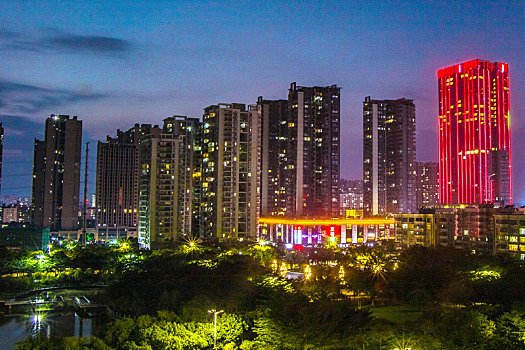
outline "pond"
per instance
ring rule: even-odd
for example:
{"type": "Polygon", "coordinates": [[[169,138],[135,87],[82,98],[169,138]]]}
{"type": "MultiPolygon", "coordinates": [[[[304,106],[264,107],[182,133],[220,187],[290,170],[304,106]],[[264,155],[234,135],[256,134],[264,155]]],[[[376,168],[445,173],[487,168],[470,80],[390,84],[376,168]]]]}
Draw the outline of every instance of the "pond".
{"type": "MultiPolygon", "coordinates": [[[[7,349],[13,349],[16,343],[24,339],[29,336],[35,337],[42,334],[48,337],[52,336],[65,337],[71,336],[80,337],[87,337],[101,335],[108,321],[107,316],[88,317],[84,316],[82,317],[69,307],[61,310],[56,310],[50,305],[40,307],[35,309],[26,305],[13,307],[10,314],[6,311],[5,315],[0,317],[0,350],[7,349]]],[[[99,291],[93,290],[61,290],[53,292],[53,294],[62,296],[68,305],[75,296],[84,295],[90,297],[99,291]]],[[[40,297],[49,296],[43,293],[40,297]]]]}

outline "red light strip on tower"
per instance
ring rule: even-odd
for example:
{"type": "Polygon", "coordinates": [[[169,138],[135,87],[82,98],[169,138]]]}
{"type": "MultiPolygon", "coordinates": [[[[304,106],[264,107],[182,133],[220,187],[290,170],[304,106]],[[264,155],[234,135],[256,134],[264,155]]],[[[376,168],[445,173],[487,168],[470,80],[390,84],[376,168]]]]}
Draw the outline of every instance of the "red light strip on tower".
{"type": "Polygon", "coordinates": [[[485,203],[500,199],[501,195],[508,191],[512,202],[512,178],[509,97],[509,77],[507,64],[493,63],[480,60],[474,60],[438,70],[439,106],[439,194],[441,203],[485,203]],[[502,180],[492,177],[493,167],[503,165],[500,160],[492,158],[493,151],[508,151],[509,188],[499,188],[494,181],[502,180]],[[492,162],[497,160],[499,164],[492,162]]]}

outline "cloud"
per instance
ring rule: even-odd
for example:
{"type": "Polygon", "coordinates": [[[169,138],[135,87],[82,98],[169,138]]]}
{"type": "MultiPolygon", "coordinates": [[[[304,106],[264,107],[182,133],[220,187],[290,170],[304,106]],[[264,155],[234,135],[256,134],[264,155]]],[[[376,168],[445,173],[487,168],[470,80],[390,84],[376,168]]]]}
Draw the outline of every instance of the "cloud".
{"type": "Polygon", "coordinates": [[[93,93],[90,88],[84,86],[76,90],[58,89],[47,88],[10,81],[0,79],[0,108],[10,112],[25,113],[31,113],[54,110],[61,106],[76,102],[97,100],[108,97],[108,94],[100,93],[93,93]]]}
{"type": "Polygon", "coordinates": [[[5,38],[16,38],[20,36],[20,34],[6,29],[4,28],[0,28],[0,39],[5,38]]]}
{"type": "Polygon", "coordinates": [[[128,52],[131,48],[130,42],[120,39],[111,37],[97,36],[85,36],[65,34],[61,34],[45,39],[44,43],[59,49],[80,50],[91,52],[120,53],[128,52]]]}
{"type": "Polygon", "coordinates": [[[4,158],[16,158],[18,162],[31,160],[31,154],[33,147],[32,138],[39,136],[43,129],[44,122],[32,120],[28,117],[12,115],[0,114],[0,122],[1,120],[4,128],[4,149],[3,154],[4,158]],[[24,158],[17,158],[17,155],[20,151],[24,154],[24,158]]]}
{"type": "Polygon", "coordinates": [[[56,31],[57,30],[49,30],[47,35],[38,36],[38,35],[25,34],[14,32],[4,29],[0,29],[0,46],[6,49],[35,52],[54,51],[59,50],[66,53],[95,54],[103,54],[116,57],[122,57],[133,50],[132,42],[126,40],[114,37],[91,35],[78,35],[56,31]]]}

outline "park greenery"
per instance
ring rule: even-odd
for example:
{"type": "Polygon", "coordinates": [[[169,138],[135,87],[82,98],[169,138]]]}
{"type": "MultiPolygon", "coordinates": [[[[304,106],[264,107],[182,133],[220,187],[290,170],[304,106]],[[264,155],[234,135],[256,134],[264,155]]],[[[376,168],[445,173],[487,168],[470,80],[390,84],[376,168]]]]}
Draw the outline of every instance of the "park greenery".
{"type": "Polygon", "coordinates": [[[54,246],[47,252],[0,251],[0,291],[6,294],[44,286],[94,284],[105,285],[96,302],[106,304],[118,317],[108,324],[103,333],[91,338],[48,338],[44,336],[29,338],[18,344],[17,349],[212,349],[214,345],[214,325],[209,310],[225,311],[217,316],[217,349],[521,349],[525,348],[525,271],[519,263],[504,256],[471,255],[466,251],[442,248],[415,247],[401,251],[388,244],[374,247],[328,248],[310,248],[299,251],[280,248],[262,242],[254,244],[231,241],[209,244],[196,240],[187,240],[169,249],[146,251],[139,250],[133,242],[125,241],[113,246],[54,246]]]}

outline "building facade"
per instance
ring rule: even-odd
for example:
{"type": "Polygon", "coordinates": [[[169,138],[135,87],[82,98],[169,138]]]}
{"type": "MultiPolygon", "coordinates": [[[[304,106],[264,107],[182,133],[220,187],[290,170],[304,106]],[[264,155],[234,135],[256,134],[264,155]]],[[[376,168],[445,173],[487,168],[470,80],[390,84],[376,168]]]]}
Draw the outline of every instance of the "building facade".
{"type": "Polygon", "coordinates": [[[286,215],[292,217],[338,217],[340,213],[339,182],[340,178],[340,88],[335,85],[323,87],[302,87],[292,83],[289,90],[288,105],[286,160],[287,164],[285,174],[286,208],[286,215]]]}
{"type": "Polygon", "coordinates": [[[260,183],[261,189],[261,216],[268,216],[285,215],[288,213],[287,202],[287,186],[290,181],[286,176],[288,165],[288,156],[287,152],[288,136],[288,100],[265,100],[259,96],[257,104],[257,111],[261,120],[261,179],[260,183]]]}
{"type": "Polygon", "coordinates": [[[17,249],[22,249],[30,251],[48,251],[48,246],[50,242],[50,229],[39,227],[20,224],[12,224],[10,225],[3,225],[0,228],[0,248],[17,249]]]}
{"type": "Polygon", "coordinates": [[[116,137],[107,137],[106,142],[98,142],[97,147],[96,199],[96,227],[122,229],[137,227],[138,222],[138,210],[139,162],[138,147],[142,135],[150,133],[151,125],[137,125],[125,132],[118,130],[116,137]]]}
{"type": "Polygon", "coordinates": [[[521,212],[517,212],[512,214],[495,215],[496,250],[499,253],[509,254],[518,260],[525,260],[525,216],[522,208],[521,212]]]}
{"type": "Polygon", "coordinates": [[[0,208],[2,213],[1,217],[3,223],[19,223],[30,224],[32,217],[32,212],[30,207],[21,203],[17,203],[15,204],[3,204],[1,208],[0,208]]]}
{"type": "Polygon", "coordinates": [[[257,232],[257,220],[259,216],[260,196],[259,189],[260,183],[260,116],[256,107],[251,105],[248,110],[244,104],[231,103],[214,105],[205,108],[202,123],[202,174],[201,233],[202,237],[255,239],[257,232]]]}
{"type": "Polygon", "coordinates": [[[363,210],[363,180],[350,180],[340,179],[340,195],[341,211],[345,217],[346,211],[351,209],[356,210],[363,210]]]}
{"type": "Polygon", "coordinates": [[[476,59],[438,70],[439,108],[439,174],[440,202],[445,204],[472,203],[476,204],[495,203],[503,205],[512,204],[512,181],[509,90],[509,77],[508,64],[476,59]]]}
{"type": "Polygon", "coordinates": [[[416,177],[415,156],[416,152],[415,135],[415,106],[412,100],[403,98],[396,100],[376,100],[366,97],[363,103],[363,201],[365,213],[369,215],[384,215],[392,213],[413,213],[416,209],[416,177]]]}
{"type": "Polygon", "coordinates": [[[76,230],[78,225],[79,194],[80,178],[81,154],[82,122],[75,116],[71,118],[67,115],[51,115],[45,122],[45,137],[44,141],[35,140],[33,176],[33,183],[32,200],[34,211],[33,221],[36,226],[48,228],[52,231],[69,230],[76,230]]]}
{"type": "MultiPolygon", "coordinates": [[[[427,246],[448,246],[467,250],[473,253],[493,254],[497,252],[498,239],[497,228],[497,218],[515,214],[516,210],[510,207],[504,208],[496,208],[491,205],[466,205],[448,206],[449,205],[431,209],[423,209],[417,214],[401,214],[395,215],[396,221],[396,239],[401,246],[406,247],[419,244],[427,246]]],[[[500,230],[506,232],[507,227],[500,226],[500,230]]],[[[499,242],[500,247],[504,246],[503,242],[499,242]]]]}
{"type": "Polygon", "coordinates": [[[328,244],[346,245],[355,244],[359,245],[366,244],[371,246],[380,241],[395,239],[395,222],[393,219],[379,218],[328,218],[288,218],[280,216],[281,217],[265,217],[260,219],[261,231],[261,239],[268,240],[274,242],[285,243],[287,250],[291,248],[300,250],[305,246],[309,247],[328,244]]]}
{"type": "Polygon", "coordinates": [[[1,122],[0,123],[0,189],[1,191],[2,177],[2,165],[3,149],[4,131],[4,129],[1,122]]]}
{"type": "Polygon", "coordinates": [[[140,246],[148,249],[162,247],[187,236],[198,235],[198,227],[194,227],[199,219],[194,216],[198,211],[200,200],[200,191],[198,187],[198,180],[200,176],[200,147],[198,135],[200,128],[200,124],[198,118],[190,118],[183,116],[174,116],[165,119],[162,129],[154,127],[142,134],[139,146],[139,210],[138,237],[140,246]]]}
{"type": "Polygon", "coordinates": [[[425,207],[432,207],[439,204],[439,164],[436,162],[416,162],[416,208],[419,209],[425,207]]]}
{"type": "Polygon", "coordinates": [[[396,222],[396,240],[399,245],[404,248],[416,245],[420,245],[429,247],[442,246],[453,246],[456,229],[456,216],[452,213],[437,213],[433,210],[429,210],[414,214],[394,214],[396,222]]]}

